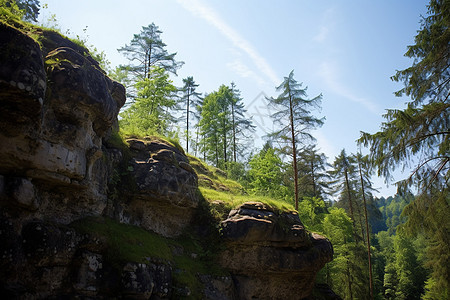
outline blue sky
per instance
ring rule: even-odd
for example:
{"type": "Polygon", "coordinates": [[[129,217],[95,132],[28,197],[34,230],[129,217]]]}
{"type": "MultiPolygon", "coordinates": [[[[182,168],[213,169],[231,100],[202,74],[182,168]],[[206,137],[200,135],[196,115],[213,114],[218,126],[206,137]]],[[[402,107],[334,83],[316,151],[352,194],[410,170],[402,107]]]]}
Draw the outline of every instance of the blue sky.
{"type": "MultiPolygon", "coordinates": [[[[41,4],[48,3],[48,8],[41,11],[41,22],[45,24],[50,14],[55,14],[59,26],[64,33],[69,28],[72,36],[77,34],[105,53],[112,66],[128,63],[116,50],[130,42],[134,33],[139,33],[142,27],[154,22],[163,32],[161,36],[169,52],[177,52],[176,58],[186,63],[172,79],[176,85],[181,86],[181,79],[192,75],[202,93],[215,91],[222,84],[235,83],[258,129],[255,136],[255,147],[262,146],[263,136],[272,129],[272,121],[267,116],[272,112],[267,108],[264,96],[276,96],[275,87],[294,69],[294,78],[308,88],[309,98],[323,93],[321,116],[327,117],[324,126],[314,132],[320,148],[329,158],[330,163],[343,147],[349,154],[357,151],[355,140],[359,138],[361,131],[375,132],[379,129],[385,109],[403,107],[408,98],[397,98],[392,93],[402,87],[389,79],[396,71],[410,66],[412,61],[404,57],[408,45],[412,45],[419,26],[420,16],[426,14],[427,0],[381,0],[377,1],[355,0],[351,1],[335,0],[283,0],[279,1],[253,0],[246,1],[230,0],[167,0],[163,1],[143,0],[42,0],[41,4]]],[[[385,186],[382,180],[375,179],[376,186],[381,188],[381,194],[386,196],[395,193],[395,188],[385,186]]],[[[408,176],[397,173],[396,180],[408,176]]]]}

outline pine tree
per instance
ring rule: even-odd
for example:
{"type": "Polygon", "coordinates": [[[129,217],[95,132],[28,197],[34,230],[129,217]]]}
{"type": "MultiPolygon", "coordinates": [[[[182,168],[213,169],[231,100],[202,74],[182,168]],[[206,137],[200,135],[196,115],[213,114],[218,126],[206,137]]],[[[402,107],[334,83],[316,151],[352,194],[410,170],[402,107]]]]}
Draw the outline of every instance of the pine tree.
{"type": "Polygon", "coordinates": [[[327,195],[327,191],[329,188],[330,175],[325,171],[329,166],[325,154],[319,152],[315,144],[304,147],[298,154],[298,182],[300,193],[300,198],[309,197],[318,197],[323,199],[327,195]]]}
{"type": "Polygon", "coordinates": [[[233,162],[238,162],[237,153],[243,153],[248,140],[250,139],[251,135],[255,131],[255,127],[252,123],[251,117],[249,120],[245,115],[246,111],[240,95],[240,91],[236,87],[236,85],[232,82],[230,87],[233,96],[231,100],[232,136],[232,140],[233,162]]]}
{"type": "Polygon", "coordinates": [[[135,79],[135,81],[146,79],[144,78],[150,79],[152,73],[151,71],[152,67],[159,67],[170,73],[176,74],[176,71],[185,63],[175,61],[176,53],[169,53],[166,49],[166,44],[162,41],[161,36],[162,31],[152,22],[149,26],[144,26],[139,34],[135,34],[129,45],[127,45],[117,50],[120,52],[130,61],[130,64],[122,67],[128,70],[135,79]]]}
{"type": "Polygon", "coordinates": [[[326,214],[323,223],[324,232],[333,245],[335,255],[335,259],[330,263],[331,283],[332,288],[344,299],[365,299],[369,292],[367,288],[368,284],[367,278],[364,274],[366,263],[364,259],[364,247],[359,243],[355,242],[353,235],[353,228],[352,221],[343,208],[333,207],[329,209],[329,214],[326,214]]]}
{"type": "Polygon", "coordinates": [[[397,234],[394,238],[395,265],[398,282],[395,294],[396,299],[421,299],[421,295],[423,292],[423,287],[425,279],[425,270],[420,265],[417,260],[417,251],[414,247],[411,239],[406,237],[401,234],[397,234]]]}
{"type": "Polygon", "coordinates": [[[201,110],[201,118],[199,124],[201,131],[204,153],[206,160],[212,163],[217,167],[223,167],[227,157],[227,144],[228,146],[227,134],[230,128],[227,126],[229,118],[228,113],[228,106],[224,106],[230,103],[223,97],[231,98],[231,93],[226,93],[226,86],[223,85],[216,91],[205,96],[201,110]]]}
{"type": "Polygon", "coordinates": [[[199,104],[199,101],[201,101],[200,93],[196,92],[196,89],[199,85],[195,83],[195,82],[192,76],[183,79],[184,86],[181,90],[183,94],[182,97],[182,101],[185,102],[186,112],[186,152],[189,152],[189,145],[190,135],[189,127],[190,115],[192,108],[199,104]]]}
{"type": "Polygon", "coordinates": [[[357,183],[357,174],[356,161],[352,155],[348,156],[343,148],[340,154],[336,158],[332,165],[332,170],[328,171],[333,179],[332,183],[334,193],[340,196],[340,202],[341,206],[346,208],[353,223],[355,240],[356,240],[356,223],[355,225],[356,215],[354,209],[354,202],[357,192],[356,187],[357,183]]]}
{"type": "Polygon", "coordinates": [[[311,114],[311,110],[315,108],[319,109],[322,95],[317,96],[311,99],[307,99],[307,88],[301,89],[302,84],[297,82],[293,77],[293,71],[288,75],[276,90],[281,92],[277,98],[268,98],[269,103],[277,111],[271,115],[275,123],[282,127],[270,135],[279,142],[284,145],[282,149],[284,153],[292,156],[292,161],[294,176],[294,187],[295,193],[294,200],[296,211],[298,208],[299,193],[298,186],[297,149],[299,149],[299,144],[303,144],[306,141],[313,141],[314,139],[310,131],[322,125],[325,118],[318,119],[311,114]]]}
{"type": "Polygon", "coordinates": [[[192,111],[193,114],[196,120],[195,129],[196,127],[196,136],[194,146],[194,156],[198,157],[198,155],[197,155],[201,150],[203,146],[202,139],[200,136],[200,128],[201,112],[202,110],[204,97],[203,97],[198,100],[198,101],[195,106],[195,110],[192,111]]]}
{"type": "Polygon", "coordinates": [[[173,120],[170,110],[175,107],[176,103],[174,99],[174,95],[177,90],[169,78],[168,74],[161,68],[156,67],[151,70],[152,75],[151,79],[145,78],[135,84],[138,92],[135,102],[126,110],[119,115],[123,118],[119,122],[122,129],[130,133],[140,135],[144,134],[157,133],[166,135],[169,123],[173,120]]]}
{"type": "Polygon", "coordinates": [[[15,0],[19,9],[23,10],[24,12],[23,18],[28,21],[32,21],[37,22],[37,19],[39,15],[40,5],[40,1],[38,0],[15,0]]]}
{"type": "Polygon", "coordinates": [[[222,85],[218,90],[205,96],[201,110],[201,118],[199,124],[201,130],[202,142],[207,160],[213,163],[218,167],[226,170],[228,166],[237,156],[234,151],[237,151],[241,145],[241,141],[245,139],[245,131],[251,132],[253,126],[250,120],[244,117],[245,110],[240,98],[239,93],[237,89],[222,85]]]}
{"type": "Polygon", "coordinates": [[[267,142],[261,150],[256,154],[252,156],[249,162],[249,169],[248,173],[250,178],[249,183],[252,192],[263,195],[280,196],[280,194],[282,183],[282,162],[275,150],[270,143],[267,142]]]}
{"type": "MultiPolygon", "coordinates": [[[[369,276],[370,292],[370,299],[374,299],[373,285],[372,264],[369,225],[367,209],[366,193],[372,190],[370,179],[371,173],[371,169],[367,155],[363,157],[359,152],[356,156],[360,178],[360,185],[364,208],[364,213],[366,233],[366,240],[368,259],[369,276]]],[[[371,196],[369,193],[367,196],[371,196]]]]}

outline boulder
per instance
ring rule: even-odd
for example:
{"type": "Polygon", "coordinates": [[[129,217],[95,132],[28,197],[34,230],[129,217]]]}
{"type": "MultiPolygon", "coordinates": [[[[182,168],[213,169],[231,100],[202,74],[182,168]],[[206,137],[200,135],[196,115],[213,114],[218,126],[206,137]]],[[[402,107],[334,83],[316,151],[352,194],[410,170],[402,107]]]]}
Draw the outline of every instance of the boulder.
{"type": "Polygon", "coordinates": [[[46,57],[46,63],[48,74],[50,99],[55,113],[61,119],[75,125],[81,125],[88,122],[97,135],[103,136],[104,132],[112,126],[113,122],[116,118],[119,110],[124,104],[125,100],[123,87],[117,83],[112,81],[98,68],[94,65],[85,57],[72,48],[64,47],[60,47],[51,51],[46,57]],[[86,114],[90,116],[87,119],[86,114]]]}
{"type": "Polygon", "coordinates": [[[271,246],[282,247],[301,248],[310,247],[311,243],[309,236],[299,218],[297,212],[283,213],[277,213],[265,204],[258,202],[249,202],[243,204],[237,209],[231,211],[227,219],[222,222],[222,233],[224,238],[229,242],[240,244],[271,246]]]}
{"type": "Polygon", "coordinates": [[[328,262],[332,260],[333,250],[330,242],[325,238],[317,234],[311,234],[305,230],[296,212],[287,213],[287,212],[280,213],[259,202],[245,203],[235,210],[231,211],[227,219],[221,223],[222,232],[226,245],[220,256],[221,265],[229,270],[233,276],[240,299],[302,299],[310,295],[314,286],[314,279],[318,271],[328,262]]]}

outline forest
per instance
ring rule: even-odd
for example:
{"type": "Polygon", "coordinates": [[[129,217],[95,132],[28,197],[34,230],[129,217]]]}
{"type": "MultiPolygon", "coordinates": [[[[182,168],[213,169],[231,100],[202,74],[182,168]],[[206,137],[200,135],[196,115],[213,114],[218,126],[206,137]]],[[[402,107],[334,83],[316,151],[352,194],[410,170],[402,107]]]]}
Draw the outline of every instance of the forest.
{"type": "MultiPolygon", "coordinates": [[[[374,133],[362,132],[356,143],[366,152],[350,153],[344,148],[335,158],[328,158],[318,147],[314,131],[326,122],[326,116],[321,115],[322,94],[309,96],[306,87],[297,80],[293,69],[277,87],[277,97],[267,97],[275,130],[264,137],[263,148],[253,148],[252,143],[256,126],[248,115],[241,92],[234,82],[224,83],[208,93],[199,92],[202,83],[195,80],[195,74],[182,79],[183,86],[174,86],[173,78],[185,62],[177,60],[177,53],[169,51],[161,37],[162,31],[155,23],[146,24],[124,45],[117,50],[128,60],[128,64],[112,67],[103,52],[90,46],[91,53],[108,76],[126,86],[127,101],[119,116],[120,138],[131,137],[157,136],[169,140],[183,148],[187,154],[223,171],[226,177],[240,183],[242,196],[263,196],[297,211],[302,222],[309,231],[320,233],[330,240],[334,249],[334,259],[318,274],[317,282],[327,284],[344,299],[449,299],[450,213],[449,179],[450,161],[450,66],[450,0],[430,0],[414,39],[415,44],[407,47],[405,55],[414,61],[410,67],[395,72],[391,79],[404,85],[395,95],[409,98],[404,109],[387,109],[379,131],[374,133]],[[397,183],[398,193],[388,198],[374,196],[376,191],[372,179],[376,176],[387,178],[406,164],[412,166],[410,177],[397,183]]],[[[0,0],[0,21],[5,22],[36,22],[41,8],[40,0],[0,0]]],[[[87,46],[80,37],[76,42],[87,46]]]]}

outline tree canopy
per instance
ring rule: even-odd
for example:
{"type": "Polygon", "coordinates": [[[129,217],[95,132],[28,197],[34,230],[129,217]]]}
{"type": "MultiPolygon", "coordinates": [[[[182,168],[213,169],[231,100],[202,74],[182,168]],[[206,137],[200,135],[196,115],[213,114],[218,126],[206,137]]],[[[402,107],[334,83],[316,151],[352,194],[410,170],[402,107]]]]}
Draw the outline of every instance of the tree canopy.
{"type": "Polygon", "coordinates": [[[135,76],[137,81],[146,78],[150,78],[152,67],[160,67],[170,73],[176,74],[176,71],[185,63],[175,61],[176,53],[167,53],[166,44],[162,41],[161,36],[162,31],[152,22],[149,26],[143,26],[140,34],[134,34],[133,38],[130,43],[117,50],[120,52],[130,61],[130,65],[122,66],[135,76]]]}
{"type": "Polygon", "coordinates": [[[373,134],[363,132],[359,142],[371,148],[371,158],[378,169],[379,174],[389,179],[393,170],[399,166],[408,167],[413,160],[417,161],[414,171],[408,180],[402,182],[404,187],[414,185],[423,191],[430,187],[433,182],[448,189],[450,150],[450,120],[449,116],[450,106],[449,98],[450,84],[450,1],[432,0],[428,6],[428,16],[422,19],[420,30],[415,38],[415,45],[409,46],[405,56],[414,59],[412,66],[404,70],[399,71],[391,78],[395,81],[403,82],[405,87],[396,92],[397,96],[405,95],[411,97],[412,101],[407,104],[407,108],[402,110],[389,109],[384,116],[386,121],[382,123],[380,132],[373,134]]]}

